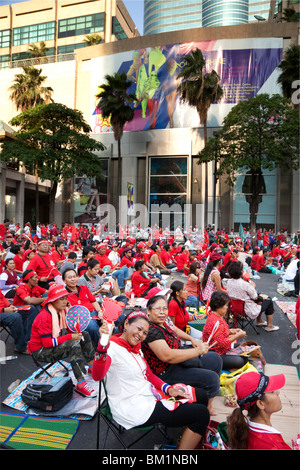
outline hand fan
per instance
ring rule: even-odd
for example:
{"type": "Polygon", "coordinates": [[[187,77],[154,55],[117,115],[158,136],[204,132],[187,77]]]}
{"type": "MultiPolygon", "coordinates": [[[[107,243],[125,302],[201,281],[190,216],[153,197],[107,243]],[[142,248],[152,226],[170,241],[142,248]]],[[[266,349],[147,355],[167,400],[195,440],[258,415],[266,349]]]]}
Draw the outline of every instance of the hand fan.
{"type": "Polygon", "coordinates": [[[16,307],[18,311],[29,311],[31,307],[30,305],[23,305],[25,306],[20,306],[16,307]]]}
{"type": "Polygon", "coordinates": [[[118,319],[121,314],[123,310],[122,304],[121,306],[120,303],[113,299],[109,298],[104,298],[104,299],[101,306],[103,315],[103,318],[107,321],[109,328],[109,333],[107,334],[102,334],[101,338],[100,343],[102,346],[106,346],[108,342],[111,330],[112,324],[114,322],[118,319]]]}
{"type": "Polygon", "coordinates": [[[89,310],[85,307],[81,305],[73,305],[68,311],[66,315],[66,320],[67,326],[69,330],[75,333],[77,332],[79,333],[83,331],[88,327],[90,320],[90,314],[89,310]]]}
{"type": "Polygon", "coordinates": [[[103,267],[102,270],[104,273],[108,273],[111,269],[111,266],[107,265],[103,267]]]}
{"type": "Polygon", "coordinates": [[[212,339],[219,327],[220,323],[221,322],[217,321],[214,326],[210,335],[207,341],[208,345],[209,344],[211,339],[212,339]]]}

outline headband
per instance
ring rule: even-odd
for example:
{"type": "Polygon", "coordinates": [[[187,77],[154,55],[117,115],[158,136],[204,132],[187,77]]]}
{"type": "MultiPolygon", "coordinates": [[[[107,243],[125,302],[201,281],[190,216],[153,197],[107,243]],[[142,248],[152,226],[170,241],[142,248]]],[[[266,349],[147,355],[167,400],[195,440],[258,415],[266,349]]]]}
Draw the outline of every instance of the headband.
{"type": "Polygon", "coordinates": [[[149,320],[148,316],[145,312],[139,311],[135,311],[133,312],[132,312],[128,315],[126,319],[128,320],[135,317],[143,317],[147,319],[148,320],[149,320]]]}
{"type": "Polygon", "coordinates": [[[245,397],[241,400],[237,400],[238,405],[241,409],[242,410],[248,410],[258,399],[262,397],[268,385],[269,381],[269,377],[260,372],[261,377],[257,388],[251,393],[245,397]]]}
{"type": "Polygon", "coordinates": [[[32,277],[37,274],[34,270],[32,270],[26,274],[24,278],[23,276],[23,281],[27,281],[28,280],[32,277]]]}

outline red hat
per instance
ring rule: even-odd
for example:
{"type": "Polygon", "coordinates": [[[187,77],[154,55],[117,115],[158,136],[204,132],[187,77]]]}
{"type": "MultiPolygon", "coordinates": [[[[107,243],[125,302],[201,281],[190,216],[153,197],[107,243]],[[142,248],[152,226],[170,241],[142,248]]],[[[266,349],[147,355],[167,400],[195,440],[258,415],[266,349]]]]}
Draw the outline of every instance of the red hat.
{"type": "Polygon", "coordinates": [[[62,297],[70,295],[70,294],[63,285],[58,284],[54,283],[49,289],[48,293],[48,297],[45,300],[43,304],[44,305],[48,303],[53,302],[61,298],[62,297]]]}
{"type": "Polygon", "coordinates": [[[209,261],[214,261],[219,260],[223,258],[222,253],[215,251],[211,253],[209,257],[209,261]]]}
{"type": "Polygon", "coordinates": [[[106,248],[107,247],[107,243],[102,243],[98,244],[96,248],[97,248],[97,250],[101,249],[102,248],[106,248]]]}
{"type": "Polygon", "coordinates": [[[30,253],[35,252],[35,250],[29,249],[27,250],[26,250],[24,254],[25,256],[26,259],[28,257],[30,253]]]}
{"type": "Polygon", "coordinates": [[[146,243],[144,242],[140,242],[137,244],[137,248],[140,248],[147,247],[146,243]]]}
{"type": "Polygon", "coordinates": [[[285,378],[284,374],[275,375],[269,377],[261,373],[253,371],[241,374],[237,380],[235,386],[235,390],[239,406],[243,409],[249,409],[258,399],[262,397],[264,393],[273,391],[281,389],[285,384],[285,378]]]}

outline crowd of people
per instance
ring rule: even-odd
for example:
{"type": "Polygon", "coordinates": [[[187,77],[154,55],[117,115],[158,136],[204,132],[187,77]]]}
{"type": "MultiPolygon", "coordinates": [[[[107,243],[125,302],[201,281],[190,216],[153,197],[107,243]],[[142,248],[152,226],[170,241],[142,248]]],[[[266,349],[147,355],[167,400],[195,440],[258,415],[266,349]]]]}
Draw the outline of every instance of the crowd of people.
{"type": "MultiPolygon", "coordinates": [[[[16,353],[29,354],[40,361],[54,361],[68,357],[77,382],[74,390],[86,397],[95,398],[96,392],[86,383],[85,374],[90,373],[95,381],[105,379],[112,415],[126,429],[142,424],[149,425],[158,422],[174,427],[186,426],[179,445],[180,449],[197,448],[211,418],[215,413],[213,402],[220,389],[220,376],[223,370],[237,370],[249,359],[229,353],[245,336],[245,330],[230,327],[230,299],[240,299],[244,304],[244,312],[268,333],[278,331],[273,302],[268,296],[261,297],[256,290],[255,277],[261,273],[272,273],[274,268],[280,270],[286,281],[293,284],[292,294],[297,300],[297,325],[299,338],[299,312],[300,230],[290,239],[283,229],[276,237],[272,230],[258,231],[254,244],[246,230],[243,236],[207,227],[202,235],[196,227],[185,232],[179,227],[173,233],[154,227],[121,227],[113,234],[101,227],[66,224],[60,229],[54,224],[38,224],[33,231],[29,222],[22,228],[5,220],[0,226],[0,322],[11,330],[16,353]],[[122,313],[115,323],[107,346],[101,346],[101,337],[109,331],[103,312],[103,302],[106,297],[115,299],[122,307],[122,313]],[[73,306],[84,306],[91,315],[85,331],[74,333],[67,329],[66,318],[67,310],[73,306]],[[203,332],[192,325],[198,319],[204,323],[203,332]],[[217,325],[218,334],[213,334],[217,325]]],[[[289,448],[271,429],[270,416],[280,405],[268,406],[269,395],[284,385],[283,377],[270,378],[258,373],[248,381],[244,376],[237,390],[239,408],[248,410],[251,422],[247,429],[249,440],[239,440],[234,425],[240,418],[237,411],[228,423],[231,448],[259,448],[262,424],[270,429],[270,436],[263,443],[271,448],[289,448]]]]}

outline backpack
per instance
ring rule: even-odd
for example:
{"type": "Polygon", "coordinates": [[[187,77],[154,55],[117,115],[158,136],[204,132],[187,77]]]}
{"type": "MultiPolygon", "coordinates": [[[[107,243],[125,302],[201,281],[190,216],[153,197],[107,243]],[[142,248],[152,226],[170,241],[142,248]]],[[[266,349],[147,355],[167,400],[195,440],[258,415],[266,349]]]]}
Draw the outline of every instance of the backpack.
{"type": "Polygon", "coordinates": [[[71,400],[73,393],[73,383],[70,377],[59,377],[43,378],[34,381],[27,385],[25,389],[22,392],[21,397],[24,403],[28,405],[29,407],[45,411],[58,411],[71,400]]]}

